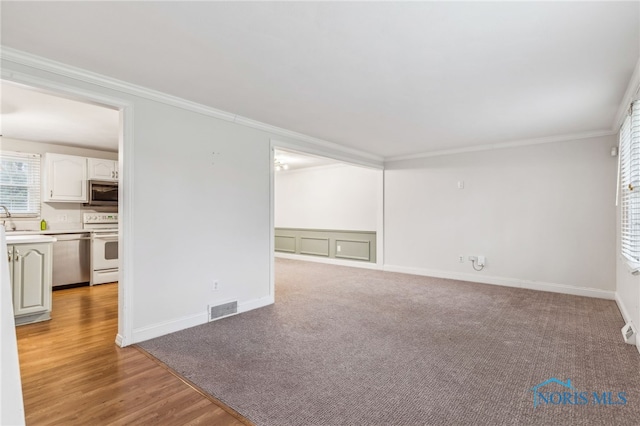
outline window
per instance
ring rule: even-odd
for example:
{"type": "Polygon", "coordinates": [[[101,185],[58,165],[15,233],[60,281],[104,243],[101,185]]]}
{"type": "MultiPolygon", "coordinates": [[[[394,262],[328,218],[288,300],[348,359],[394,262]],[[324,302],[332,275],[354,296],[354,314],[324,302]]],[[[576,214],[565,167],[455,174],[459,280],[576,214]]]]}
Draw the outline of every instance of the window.
{"type": "MultiPolygon", "coordinates": [[[[0,153],[0,205],[6,206],[12,216],[21,217],[40,217],[40,155],[5,151],[0,153]]],[[[4,216],[4,210],[0,210],[0,215],[4,216]]]]}
{"type": "Polygon", "coordinates": [[[640,263],[640,100],[632,103],[629,116],[625,120],[620,131],[620,189],[621,211],[621,253],[629,260],[635,263],[640,263]]]}

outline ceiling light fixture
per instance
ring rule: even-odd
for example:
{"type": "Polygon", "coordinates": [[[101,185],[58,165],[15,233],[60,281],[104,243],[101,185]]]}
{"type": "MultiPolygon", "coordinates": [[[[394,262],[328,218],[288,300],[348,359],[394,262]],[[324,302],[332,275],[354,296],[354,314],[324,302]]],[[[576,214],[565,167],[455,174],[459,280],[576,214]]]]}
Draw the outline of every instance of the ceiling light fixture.
{"type": "Polygon", "coordinates": [[[289,169],[289,165],[285,163],[278,159],[275,159],[274,162],[275,169],[276,171],[287,170],[289,169]]]}

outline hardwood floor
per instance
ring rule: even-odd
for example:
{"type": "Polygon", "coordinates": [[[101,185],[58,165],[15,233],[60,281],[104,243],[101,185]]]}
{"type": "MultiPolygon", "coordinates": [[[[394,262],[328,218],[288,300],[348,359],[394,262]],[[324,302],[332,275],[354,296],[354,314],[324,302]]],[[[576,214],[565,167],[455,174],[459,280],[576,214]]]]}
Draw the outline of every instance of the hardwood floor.
{"type": "Polygon", "coordinates": [[[148,424],[177,425],[196,424],[219,425],[239,425],[251,424],[236,413],[227,410],[135,347],[119,348],[114,342],[117,331],[117,283],[53,291],[52,317],[49,321],[17,327],[18,345],[27,425],[63,424],[68,425],[117,425],[148,424]]]}

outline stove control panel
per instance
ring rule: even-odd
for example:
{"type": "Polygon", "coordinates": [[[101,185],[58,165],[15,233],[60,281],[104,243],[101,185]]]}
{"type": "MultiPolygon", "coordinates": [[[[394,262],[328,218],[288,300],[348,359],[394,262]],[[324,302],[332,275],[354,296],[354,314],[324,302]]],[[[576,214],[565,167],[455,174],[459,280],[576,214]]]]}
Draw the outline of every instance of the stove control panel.
{"type": "Polygon", "coordinates": [[[118,213],[83,213],[83,223],[88,224],[114,223],[118,223],[118,213]]]}

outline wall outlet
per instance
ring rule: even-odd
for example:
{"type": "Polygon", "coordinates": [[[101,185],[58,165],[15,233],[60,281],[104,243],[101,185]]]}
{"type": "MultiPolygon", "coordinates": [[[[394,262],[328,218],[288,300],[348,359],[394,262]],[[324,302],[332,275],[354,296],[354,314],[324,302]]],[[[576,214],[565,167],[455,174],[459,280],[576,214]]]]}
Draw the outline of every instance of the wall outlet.
{"type": "Polygon", "coordinates": [[[339,245],[337,245],[337,252],[341,252],[341,246],[339,245]]]}
{"type": "Polygon", "coordinates": [[[219,282],[218,280],[214,280],[212,284],[212,291],[217,291],[219,288],[219,282]]]}
{"type": "Polygon", "coordinates": [[[486,260],[485,256],[478,256],[477,259],[477,265],[480,266],[484,266],[486,262],[486,260]]]}
{"type": "Polygon", "coordinates": [[[477,256],[470,256],[469,255],[468,260],[473,262],[477,260],[477,256]]]}
{"type": "Polygon", "coordinates": [[[464,257],[465,256],[461,255],[459,257],[459,263],[464,263],[464,257]]]}

